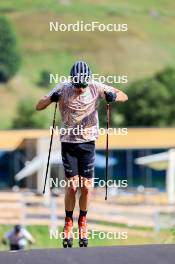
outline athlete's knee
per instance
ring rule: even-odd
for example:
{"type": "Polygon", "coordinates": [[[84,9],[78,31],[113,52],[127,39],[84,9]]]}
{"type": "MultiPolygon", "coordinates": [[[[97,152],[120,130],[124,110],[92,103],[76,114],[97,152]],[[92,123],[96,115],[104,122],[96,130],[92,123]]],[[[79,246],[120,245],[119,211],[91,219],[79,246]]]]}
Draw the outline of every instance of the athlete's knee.
{"type": "Polygon", "coordinates": [[[92,180],[90,179],[83,179],[83,186],[81,188],[81,193],[85,195],[86,195],[90,194],[92,186],[92,180]]]}
{"type": "Polygon", "coordinates": [[[67,182],[67,192],[71,194],[76,194],[78,186],[77,183],[78,185],[78,176],[74,176],[74,177],[69,178],[67,182]]]}
{"type": "Polygon", "coordinates": [[[71,195],[75,195],[77,191],[77,187],[76,187],[71,184],[67,189],[67,193],[69,193],[71,195]]]}

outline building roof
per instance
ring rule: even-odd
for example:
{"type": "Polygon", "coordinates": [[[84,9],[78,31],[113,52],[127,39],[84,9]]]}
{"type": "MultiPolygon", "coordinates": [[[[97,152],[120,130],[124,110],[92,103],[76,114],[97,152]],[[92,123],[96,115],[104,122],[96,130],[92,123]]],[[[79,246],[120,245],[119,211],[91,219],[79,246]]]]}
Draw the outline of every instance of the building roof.
{"type": "Polygon", "coordinates": [[[21,145],[25,139],[36,139],[41,137],[45,137],[49,136],[49,130],[1,130],[0,133],[0,150],[13,150],[20,147],[21,145]]]}
{"type": "Polygon", "coordinates": [[[168,169],[170,157],[170,151],[174,150],[172,149],[165,152],[162,152],[157,154],[151,155],[146,156],[135,159],[135,162],[136,164],[146,166],[156,170],[164,170],[168,169]]]}
{"type": "MultiPolygon", "coordinates": [[[[109,149],[122,149],[155,148],[171,148],[175,147],[175,128],[129,128],[127,135],[121,135],[119,132],[122,130],[116,130],[116,134],[112,133],[109,137],[109,149]]],[[[37,139],[43,137],[49,137],[50,135],[49,130],[34,130],[0,130],[0,150],[13,150],[20,147],[22,143],[23,143],[25,139],[37,139]]],[[[105,149],[106,143],[105,144],[106,136],[102,134],[97,141],[96,145],[98,149],[105,149]]]]}
{"type": "MultiPolygon", "coordinates": [[[[114,134],[109,136],[109,148],[112,149],[131,149],[156,148],[160,149],[163,148],[171,148],[175,147],[175,128],[129,128],[128,131],[127,135],[116,135],[114,134]]],[[[100,136],[97,142],[97,148],[105,148],[105,136],[100,136]]]]}

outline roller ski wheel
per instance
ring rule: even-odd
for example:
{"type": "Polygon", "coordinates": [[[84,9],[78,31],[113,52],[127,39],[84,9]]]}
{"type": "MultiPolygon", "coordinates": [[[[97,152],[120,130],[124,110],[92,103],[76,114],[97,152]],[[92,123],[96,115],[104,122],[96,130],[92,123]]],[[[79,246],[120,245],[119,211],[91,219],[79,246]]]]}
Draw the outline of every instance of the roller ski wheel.
{"type": "Polygon", "coordinates": [[[87,225],[87,221],[85,216],[80,216],[78,221],[79,235],[79,247],[87,247],[88,245],[88,232],[87,225]]]}
{"type": "Polygon", "coordinates": [[[79,239],[79,247],[87,247],[88,245],[88,239],[79,239]]]}
{"type": "Polygon", "coordinates": [[[65,223],[63,231],[64,235],[63,244],[63,248],[71,248],[73,245],[73,219],[69,217],[66,217],[65,219],[65,223]]]}
{"type": "Polygon", "coordinates": [[[63,248],[72,248],[73,244],[73,239],[64,239],[63,242],[63,248]]]}

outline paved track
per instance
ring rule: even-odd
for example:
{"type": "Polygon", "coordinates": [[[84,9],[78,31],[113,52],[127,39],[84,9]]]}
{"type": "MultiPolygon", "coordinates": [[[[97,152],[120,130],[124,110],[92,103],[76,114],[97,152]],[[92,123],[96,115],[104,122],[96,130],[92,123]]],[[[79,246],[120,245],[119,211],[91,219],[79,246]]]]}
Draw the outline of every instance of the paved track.
{"type": "Polygon", "coordinates": [[[175,245],[150,245],[148,246],[135,246],[113,247],[84,248],[82,249],[78,248],[72,249],[61,249],[33,250],[17,252],[4,252],[0,253],[0,264],[82,264],[133,264],[175,264],[175,245]]]}

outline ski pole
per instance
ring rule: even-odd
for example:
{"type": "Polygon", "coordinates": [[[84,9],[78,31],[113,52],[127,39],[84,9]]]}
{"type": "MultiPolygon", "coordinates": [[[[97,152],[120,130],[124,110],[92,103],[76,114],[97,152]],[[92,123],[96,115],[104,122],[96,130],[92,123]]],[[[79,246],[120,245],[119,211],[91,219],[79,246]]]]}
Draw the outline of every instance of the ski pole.
{"type": "Polygon", "coordinates": [[[56,111],[57,109],[57,101],[55,104],[54,114],[52,127],[52,131],[50,141],[49,152],[48,156],[47,165],[45,177],[45,179],[43,193],[44,195],[45,191],[46,185],[48,173],[50,158],[52,144],[53,138],[53,133],[55,126],[56,111]]]}
{"type": "Polygon", "coordinates": [[[109,131],[110,115],[110,103],[111,103],[116,100],[116,94],[112,92],[106,92],[105,90],[104,95],[105,93],[105,97],[107,104],[106,103],[107,116],[107,120],[106,125],[107,129],[106,142],[106,165],[105,182],[105,200],[107,200],[108,190],[108,185],[107,187],[108,181],[108,165],[109,149],[109,145],[108,147],[109,139],[109,133],[108,129],[109,131]]]}
{"type": "Polygon", "coordinates": [[[106,187],[105,194],[105,200],[107,200],[107,194],[108,188],[107,190],[108,185],[107,187],[108,177],[108,164],[109,150],[108,146],[109,136],[108,131],[109,125],[110,109],[109,103],[108,102],[106,106],[107,110],[107,121],[106,125],[107,129],[106,140],[106,168],[105,183],[105,189],[106,187]]]}

